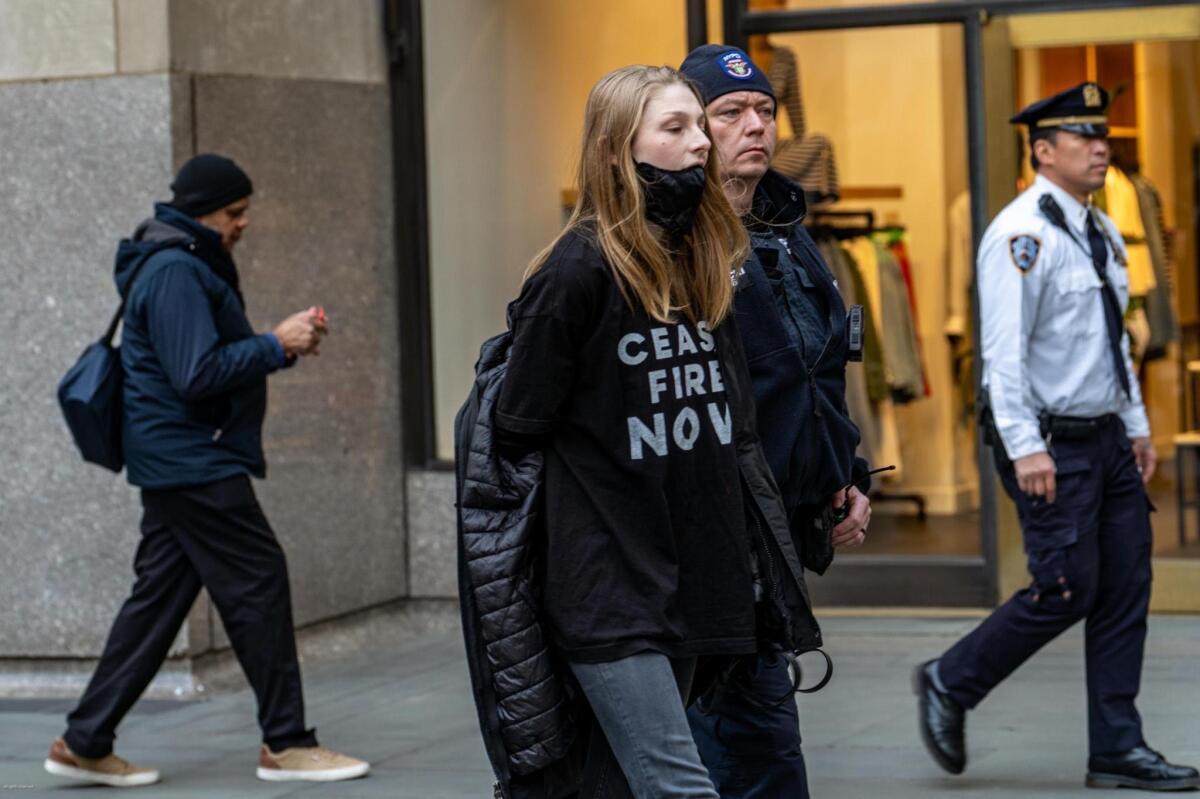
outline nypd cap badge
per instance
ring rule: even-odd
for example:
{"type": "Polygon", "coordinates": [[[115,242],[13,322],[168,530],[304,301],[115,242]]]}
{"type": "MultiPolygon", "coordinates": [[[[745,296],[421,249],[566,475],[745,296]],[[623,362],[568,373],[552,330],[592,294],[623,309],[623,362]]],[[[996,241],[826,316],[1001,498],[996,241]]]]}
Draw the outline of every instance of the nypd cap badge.
{"type": "Polygon", "coordinates": [[[717,59],[717,63],[728,76],[741,80],[749,79],[753,74],[753,68],[745,56],[739,51],[732,51],[721,54],[717,59]]]}
{"type": "Polygon", "coordinates": [[[1015,266],[1023,273],[1028,272],[1036,264],[1041,248],[1040,242],[1035,236],[1023,234],[1011,237],[1009,241],[1009,247],[1010,255],[1015,266]]]}

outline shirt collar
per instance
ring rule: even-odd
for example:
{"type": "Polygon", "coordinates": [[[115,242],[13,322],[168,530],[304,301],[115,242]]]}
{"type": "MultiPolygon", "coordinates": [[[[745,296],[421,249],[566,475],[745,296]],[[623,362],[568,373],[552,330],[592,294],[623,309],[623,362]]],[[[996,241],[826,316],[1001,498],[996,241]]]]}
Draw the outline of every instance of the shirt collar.
{"type": "Polygon", "coordinates": [[[1086,233],[1086,220],[1091,207],[1090,203],[1086,205],[1082,204],[1063,188],[1041,174],[1037,174],[1033,185],[1039,195],[1043,193],[1050,193],[1063,210],[1066,220],[1076,232],[1086,233]]]}

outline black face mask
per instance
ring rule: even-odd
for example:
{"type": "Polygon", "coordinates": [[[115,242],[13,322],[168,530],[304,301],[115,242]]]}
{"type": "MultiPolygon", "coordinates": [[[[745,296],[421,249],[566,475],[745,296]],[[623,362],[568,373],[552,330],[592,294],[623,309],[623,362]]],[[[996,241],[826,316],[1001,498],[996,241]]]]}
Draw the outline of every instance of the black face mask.
{"type": "Polygon", "coordinates": [[[673,238],[680,238],[691,231],[701,202],[706,181],[705,167],[700,165],[687,169],[674,171],[666,170],[644,163],[636,163],[636,170],[641,182],[646,205],[646,215],[648,220],[659,225],[673,238]]]}

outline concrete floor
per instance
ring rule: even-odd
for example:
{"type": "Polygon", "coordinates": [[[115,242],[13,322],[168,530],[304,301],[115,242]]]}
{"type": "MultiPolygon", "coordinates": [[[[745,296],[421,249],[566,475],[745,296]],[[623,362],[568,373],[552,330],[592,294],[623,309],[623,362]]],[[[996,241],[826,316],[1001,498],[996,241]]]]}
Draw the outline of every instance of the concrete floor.
{"type": "MultiPolygon", "coordinates": [[[[99,799],[117,794],[150,797],[413,797],[443,799],[491,797],[491,777],[481,746],[458,636],[435,632],[381,647],[377,652],[305,663],[309,716],[325,744],[371,760],[375,768],[367,779],[334,785],[267,784],[254,779],[257,739],[252,697],[246,690],[192,703],[146,702],[124,722],[117,750],[128,759],[160,768],[164,782],[133,792],[72,785],[43,773],[40,764],[71,703],[58,700],[0,700],[0,796],[52,795],[99,799]]],[[[825,691],[799,700],[813,797],[821,799],[917,799],[985,796],[1000,799],[1053,799],[1097,794],[1082,787],[1086,760],[1085,708],[1081,630],[1076,629],[1051,645],[994,692],[968,720],[970,763],[966,775],[953,778],[938,771],[919,743],[909,678],[913,664],[936,655],[977,622],[972,618],[838,617],[824,619],[828,650],[835,660],[836,675],[825,691]]],[[[1140,704],[1150,743],[1177,762],[1200,763],[1200,617],[1158,616],[1152,619],[1140,704]]]]}

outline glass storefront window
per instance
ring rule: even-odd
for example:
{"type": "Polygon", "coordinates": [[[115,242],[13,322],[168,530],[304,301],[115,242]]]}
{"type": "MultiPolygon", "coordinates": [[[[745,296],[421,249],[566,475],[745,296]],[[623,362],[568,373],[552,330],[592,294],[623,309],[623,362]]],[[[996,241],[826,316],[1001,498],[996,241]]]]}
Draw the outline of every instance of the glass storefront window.
{"type": "MultiPolygon", "coordinates": [[[[947,23],[751,36],[751,54],[782,81],[778,168],[801,180],[813,197],[812,223],[830,258],[874,271],[858,290],[877,307],[879,341],[894,345],[895,320],[907,312],[908,354],[893,349],[880,377],[851,364],[851,401],[865,434],[864,452],[876,466],[894,462],[901,468],[875,486],[872,533],[862,554],[936,556],[998,573],[1002,595],[1028,579],[1009,501],[1001,494],[995,520],[983,519],[975,440],[971,292],[973,261],[968,175],[972,164],[985,168],[993,214],[1031,179],[1021,132],[1008,125],[1006,117],[1031,101],[1090,78],[1112,91],[1113,149],[1122,172],[1154,186],[1162,218],[1141,228],[1158,230],[1164,300],[1178,327],[1165,341],[1150,335],[1137,307],[1128,321],[1139,339],[1141,381],[1162,462],[1154,484],[1157,575],[1181,575],[1155,594],[1159,608],[1200,608],[1200,592],[1182,589],[1200,567],[1200,502],[1200,446],[1200,284],[1197,273],[1196,183],[1200,168],[1200,7],[1193,5],[988,17],[984,32],[983,75],[966,75],[963,25],[947,23]],[[966,86],[977,79],[986,91],[988,153],[968,151],[966,86]],[[981,543],[993,521],[998,529],[996,561],[981,543]],[[883,309],[882,279],[905,300],[883,309]]],[[[598,5],[526,0],[498,5],[487,0],[441,0],[425,5],[429,213],[437,456],[451,459],[453,415],[467,392],[480,342],[504,328],[504,305],[515,296],[527,261],[559,231],[571,193],[583,107],[589,87],[603,72],[628,63],[678,63],[687,49],[684,5],[616,0],[598,5]]],[[[842,9],[905,5],[901,0],[749,0],[751,11],[842,9]]],[[[719,39],[722,3],[707,0],[709,34],[719,39]]]]}
{"type": "MultiPolygon", "coordinates": [[[[1200,302],[1195,201],[1200,160],[1200,10],[1195,5],[992,17],[987,24],[983,83],[988,93],[987,136],[1000,142],[1011,141],[1011,163],[996,165],[996,154],[958,152],[963,122],[962,29],[955,25],[771,34],[770,43],[796,51],[804,97],[803,138],[822,134],[832,145],[843,190],[834,210],[870,210],[877,219],[904,224],[910,246],[922,353],[931,393],[895,408],[903,470],[897,481],[880,485],[885,496],[922,495],[933,521],[923,525],[903,503],[878,502],[868,554],[978,553],[980,519],[971,509],[978,490],[971,423],[960,412],[969,409],[969,386],[959,401],[946,401],[947,367],[960,351],[938,313],[952,305],[957,292],[951,274],[943,271],[954,251],[953,198],[965,188],[964,164],[981,160],[992,182],[990,200],[1013,197],[1032,179],[1022,133],[1008,125],[1007,116],[1031,102],[1087,79],[1098,81],[1112,92],[1112,180],[1127,181],[1095,197],[1114,217],[1147,215],[1140,204],[1119,208],[1124,199],[1150,197],[1157,217],[1117,222],[1134,251],[1146,250],[1147,274],[1157,271],[1158,296],[1150,297],[1144,280],[1126,323],[1134,339],[1140,379],[1162,463],[1149,491],[1155,503],[1156,608],[1178,610],[1200,608],[1196,579],[1200,570],[1200,431],[1200,302]],[[958,507],[945,500],[963,485],[958,507]],[[1121,195],[1120,186],[1137,188],[1121,195]]],[[[1000,593],[1005,594],[1028,579],[1009,501],[1001,495],[997,516],[1000,593]]],[[[751,8],[805,10],[838,6],[827,2],[752,0],[751,8]]]]}
{"type": "Polygon", "coordinates": [[[961,25],[925,25],[896,28],[781,34],[751,38],[751,49],[797,64],[798,93],[786,96],[776,168],[799,180],[811,194],[813,230],[826,249],[827,261],[848,258],[854,282],[863,281],[868,297],[854,299],[870,308],[883,363],[848,366],[849,405],[865,437],[861,453],[875,465],[897,464],[897,470],[876,482],[874,519],[865,554],[980,555],[979,498],[971,417],[970,304],[971,238],[967,176],[964,63],[961,25]],[[887,273],[898,266],[903,280],[897,284],[887,273]],[[875,229],[855,237],[868,218],[875,229]],[[912,347],[891,346],[912,334],[912,347]],[[887,301],[897,289],[904,297],[899,303],[887,301]]]}
{"type": "Polygon", "coordinates": [[[531,258],[557,234],[563,222],[563,195],[572,188],[585,101],[592,84],[607,71],[631,63],[678,64],[686,52],[686,20],[683,4],[612,0],[602,3],[565,3],[558,0],[522,0],[500,3],[489,0],[439,0],[423,4],[426,65],[428,176],[436,437],[436,455],[446,461],[453,457],[453,419],[470,386],[480,343],[505,328],[505,304],[517,296],[523,271],[531,258]]]}

